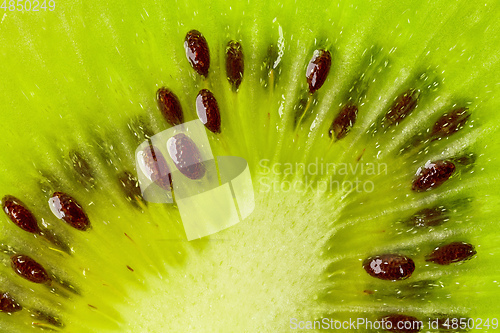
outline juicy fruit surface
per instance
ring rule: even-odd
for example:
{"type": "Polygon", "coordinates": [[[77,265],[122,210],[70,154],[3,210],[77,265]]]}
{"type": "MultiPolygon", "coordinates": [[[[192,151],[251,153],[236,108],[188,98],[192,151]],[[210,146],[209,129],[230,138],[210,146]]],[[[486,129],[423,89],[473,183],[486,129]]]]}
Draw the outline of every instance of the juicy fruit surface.
{"type": "Polygon", "coordinates": [[[73,332],[236,331],[288,331],[292,317],[298,320],[365,318],[417,318],[424,321],[438,317],[492,318],[499,313],[498,181],[499,159],[499,4],[495,2],[336,1],[321,3],[215,3],[211,6],[191,1],[174,3],[73,2],[59,5],[54,12],[7,13],[2,20],[0,73],[5,82],[0,94],[5,116],[0,126],[3,143],[0,158],[2,196],[17,197],[36,218],[37,224],[14,223],[6,213],[0,223],[2,307],[0,330],[12,332],[36,332],[42,329],[73,332]],[[248,219],[218,234],[187,243],[176,207],[143,202],[130,175],[135,173],[134,151],[144,139],[170,126],[158,108],[156,92],[166,86],[179,98],[185,122],[198,118],[196,96],[205,88],[215,97],[220,114],[209,137],[215,155],[240,155],[248,161],[255,185],[256,209],[248,219]],[[342,188],[319,189],[331,174],[308,171],[316,187],[294,192],[280,186],[287,181],[307,179],[297,166],[295,173],[285,175],[286,163],[322,164],[330,162],[338,166],[333,180],[373,184],[373,191],[359,191],[342,188]],[[70,193],[93,227],[82,232],[54,216],[47,201],[56,193],[70,193]],[[204,34],[210,54],[209,65],[195,71],[186,58],[185,36],[194,29],[204,34]],[[332,53],[328,76],[311,96],[306,67],[317,49],[332,53]],[[236,91],[227,76],[227,44],[233,40],[240,42],[245,58],[243,78],[236,91]],[[387,267],[391,272],[405,261],[402,279],[373,277],[363,266],[364,260],[390,255],[387,267]],[[421,170],[436,160],[454,164],[454,170],[437,179],[441,169],[432,168],[416,191],[412,187],[421,170]],[[357,107],[356,120],[335,121],[345,104],[357,107]],[[45,283],[36,283],[22,276],[25,262],[29,262],[45,283]],[[465,107],[471,112],[466,121],[463,113],[450,114],[465,107]],[[370,165],[382,166],[381,172],[370,172],[370,165]],[[444,215],[435,224],[437,210],[444,215]],[[341,171],[343,165],[358,171],[341,171]]]}

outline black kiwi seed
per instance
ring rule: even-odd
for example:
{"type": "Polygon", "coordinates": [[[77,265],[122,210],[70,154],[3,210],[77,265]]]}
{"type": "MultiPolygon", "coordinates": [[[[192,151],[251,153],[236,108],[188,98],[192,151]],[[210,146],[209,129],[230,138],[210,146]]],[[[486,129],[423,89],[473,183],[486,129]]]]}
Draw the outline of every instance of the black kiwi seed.
{"type": "Polygon", "coordinates": [[[49,324],[55,327],[61,328],[65,326],[64,325],[62,321],[58,318],[39,310],[34,310],[31,315],[35,320],[44,322],[49,324]]]}
{"type": "Polygon", "coordinates": [[[18,312],[18,311],[22,310],[22,306],[13,299],[8,293],[4,292],[0,294],[0,310],[1,312],[10,313],[18,312]]]}
{"type": "Polygon", "coordinates": [[[191,138],[182,133],[175,135],[167,141],[167,147],[169,154],[179,171],[187,177],[191,179],[201,179],[205,174],[206,170],[202,160],[201,155],[196,145],[191,138]]]}
{"type": "Polygon", "coordinates": [[[294,126],[296,126],[300,123],[308,119],[314,114],[314,108],[318,103],[317,96],[311,95],[307,92],[304,92],[300,97],[297,102],[294,106],[294,126]]]}
{"type": "Polygon", "coordinates": [[[166,190],[170,190],[172,185],[171,175],[170,170],[164,157],[160,150],[153,145],[149,145],[143,150],[142,155],[146,169],[145,171],[146,175],[150,180],[154,182],[162,188],[166,190]]]}
{"type": "Polygon", "coordinates": [[[233,41],[235,40],[229,42],[226,48],[226,74],[229,81],[235,91],[238,89],[242,81],[244,72],[244,61],[243,52],[241,44],[237,41],[233,41]]]}
{"type": "Polygon", "coordinates": [[[184,45],[186,56],[191,65],[196,72],[201,75],[207,77],[210,65],[210,56],[209,51],[208,44],[205,38],[199,31],[195,30],[190,30],[187,34],[185,38],[184,45]]]}
{"type": "MultiPolygon", "coordinates": [[[[155,134],[148,121],[145,117],[139,116],[131,118],[127,123],[127,126],[130,132],[135,139],[138,144],[150,138],[155,134]]],[[[105,139],[97,137],[93,139],[96,140],[96,143],[99,148],[99,152],[106,160],[111,159],[116,156],[117,152],[113,150],[112,144],[103,142],[105,139]]],[[[106,162],[110,163],[109,161],[106,162]]]]}
{"type": "Polygon", "coordinates": [[[49,282],[50,278],[46,270],[37,262],[33,259],[25,255],[15,255],[11,257],[11,263],[12,267],[17,274],[27,280],[39,284],[49,282]]]}
{"type": "Polygon", "coordinates": [[[196,106],[198,117],[207,128],[214,133],[221,133],[221,119],[218,104],[213,94],[210,90],[206,89],[202,89],[198,94],[196,98],[196,106]]]}
{"type": "Polygon", "coordinates": [[[426,208],[419,211],[412,216],[408,219],[407,224],[417,227],[428,227],[437,226],[447,221],[446,211],[447,212],[446,208],[442,206],[436,206],[438,207],[426,208]]]}
{"type": "Polygon", "coordinates": [[[402,333],[416,333],[420,331],[422,327],[422,322],[415,317],[407,315],[399,314],[392,314],[381,318],[381,322],[382,321],[386,322],[385,327],[387,327],[387,331],[391,332],[402,333]]]}
{"type": "Polygon", "coordinates": [[[129,201],[134,202],[141,199],[142,197],[141,191],[137,179],[134,175],[127,171],[126,171],[118,176],[118,180],[125,195],[129,201]]]}
{"type": "Polygon", "coordinates": [[[83,210],[80,204],[73,198],[65,193],[61,192],[54,192],[52,196],[49,200],[49,204],[52,211],[57,218],[61,219],[70,225],[77,230],[84,231],[90,228],[90,222],[87,216],[83,210]]]}
{"type": "Polygon", "coordinates": [[[453,158],[452,161],[457,164],[465,166],[469,166],[475,163],[475,162],[477,158],[475,154],[474,153],[470,153],[459,157],[453,158]]]}
{"type": "Polygon", "coordinates": [[[267,51],[266,55],[261,65],[262,75],[260,81],[262,85],[266,88],[273,87],[278,83],[281,72],[281,57],[280,53],[278,49],[274,44],[270,44],[267,51]]]}
{"type": "Polygon", "coordinates": [[[29,209],[18,199],[12,196],[8,195],[2,199],[2,203],[4,211],[15,224],[22,229],[26,231],[31,233],[40,235],[46,238],[50,242],[67,253],[71,252],[70,248],[55,234],[48,230],[41,230],[38,224],[36,219],[29,209]]]}
{"type": "Polygon", "coordinates": [[[427,164],[424,168],[420,168],[420,170],[415,180],[413,181],[412,190],[417,192],[421,192],[431,190],[443,184],[447,180],[451,177],[455,170],[455,166],[452,162],[440,160],[427,164]]]}
{"type": "Polygon", "coordinates": [[[397,125],[413,111],[417,105],[418,101],[418,94],[419,96],[418,90],[410,89],[398,97],[392,105],[389,110],[386,114],[382,123],[383,127],[389,127],[393,125],[397,125]]]}
{"type": "Polygon", "coordinates": [[[368,274],[374,277],[384,280],[401,280],[410,277],[415,269],[415,265],[413,260],[407,256],[396,254],[381,254],[383,255],[372,256],[363,261],[363,267],[368,274]]]}
{"type": "Polygon", "coordinates": [[[333,121],[329,131],[330,139],[334,135],[337,140],[344,138],[348,133],[350,129],[354,124],[356,120],[357,116],[358,109],[356,105],[348,103],[342,107],[340,112],[333,121]]]}
{"type": "Polygon", "coordinates": [[[72,251],[72,250],[68,244],[60,237],[52,231],[50,230],[44,230],[42,235],[51,243],[56,246],[63,251],[71,255],[72,251]]]}
{"type": "Polygon", "coordinates": [[[473,245],[465,242],[453,242],[446,245],[435,248],[431,254],[427,256],[426,261],[433,262],[440,265],[448,265],[452,263],[464,261],[469,259],[476,254],[476,252],[473,245]]]}
{"type": "Polygon", "coordinates": [[[183,112],[181,106],[180,102],[176,95],[170,90],[164,87],[157,90],[157,103],[160,110],[162,114],[165,119],[170,125],[175,126],[180,124],[184,122],[183,112]]]}
{"type": "Polygon", "coordinates": [[[315,51],[312,58],[308,64],[306,72],[306,76],[309,87],[309,90],[311,94],[318,90],[325,82],[329,72],[331,65],[331,53],[327,50],[321,49],[315,51]]]}
{"type": "Polygon", "coordinates": [[[465,124],[469,118],[470,114],[467,108],[463,107],[452,110],[451,112],[445,114],[439,118],[432,128],[430,136],[435,140],[447,137],[455,133],[461,129],[465,124]]]}
{"type": "Polygon", "coordinates": [[[40,234],[41,230],[39,227],[36,219],[29,209],[18,199],[13,196],[7,195],[2,200],[2,204],[4,212],[9,216],[10,220],[22,229],[28,232],[36,234],[40,234]]]}
{"type": "Polygon", "coordinates": [[[91,167],[84,157],[77,151],[71,151],[70,150],[69,155],[73,168],[77,174],[81,179],[82,180],[88,183],[93,183],[94,181],[94,177],[93,172],[91,167]]]}

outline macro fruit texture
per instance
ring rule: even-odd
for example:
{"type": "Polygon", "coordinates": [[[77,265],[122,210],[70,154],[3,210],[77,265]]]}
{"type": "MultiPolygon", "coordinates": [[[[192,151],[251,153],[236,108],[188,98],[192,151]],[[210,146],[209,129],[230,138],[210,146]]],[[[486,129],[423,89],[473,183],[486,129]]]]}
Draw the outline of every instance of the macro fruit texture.
{"type": "MultiPolygon", "coordinates": [[[[23,11],[4,10],[0,25],[1,129],[0,184],[3,214],[0,218],[0,330],[7,332],[193,332],[284,332],[325,322],[329,325],[360,319],[393,323],[423,321],[424,327],[384,328],[392,332],[454,331],[453,320],[463,318],[471,331],[492,331],[500,313],[499,144],[500,4],[496,1],[307,1],[189,2],[143,2],[87,1],[55,2],[55,10],[23,11]],[[234,155],[246,158],[253,178],[256,208],[249,218],[217,234],[187,242],[176,205],[145,202],[137,185],[134,151],[154,134],[179,123],[198,119],[204,122],[214,155],[234,155]],[[428,327],[436,319],[440,327],[428,327]]],[[[196,157],[190,166],[173,153],[183,171],[196,181],[207,173],[196,157]]],[[[149,165],[152,177],[169,189],[170,178],[149,165]]],[[[384,331],[365,326],[354,329],[350,324],[344,331],[384,331]]],[[[172,143],[193,146],[184,137],[172,143]]],[[[149,161],[159,159],[150,148],[149,161]]]]}

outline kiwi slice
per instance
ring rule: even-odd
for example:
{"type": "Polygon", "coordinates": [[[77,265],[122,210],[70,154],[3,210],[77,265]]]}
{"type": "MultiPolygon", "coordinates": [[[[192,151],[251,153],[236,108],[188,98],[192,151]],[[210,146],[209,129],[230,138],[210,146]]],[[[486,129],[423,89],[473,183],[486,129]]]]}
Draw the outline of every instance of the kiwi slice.
{"type": "MultiPolygon", "coordinates": [[[[498,211],[499,128],[500,10],[498,1],[344,1],[247,3],[217,1],[210,4],[188,0],[184,2],[55,2],[55,8],[20,12],[6,8],[2,18],[1,51],[2,103],[0,178],[3,211],[0,224],[0,330],[6,332],[166,332],[282,332],[302,328],[359,331],[416,332],[494,330],[500,308],[498,211]],[[204,123],[214,155],[235,155],[246,158],[254,181],[255,209],[247,219],[218,233],[187,242],[177,205],[148,202],[141,197],[134,158],[136,148],[156,133],[183,122],[199,119],[204,123]],[[423,321],[424,327],[397,327],[397,324],[423,321]],[[344,324],[364,320],[360,327],[344,324]],[[382,321],[392,326],[368,326],[382,321]]],[[[151,176],[168,188],[170,178],[151,167],[151,176]]],[[[150,162],[161,159],[150,146],[150,162]]]]}

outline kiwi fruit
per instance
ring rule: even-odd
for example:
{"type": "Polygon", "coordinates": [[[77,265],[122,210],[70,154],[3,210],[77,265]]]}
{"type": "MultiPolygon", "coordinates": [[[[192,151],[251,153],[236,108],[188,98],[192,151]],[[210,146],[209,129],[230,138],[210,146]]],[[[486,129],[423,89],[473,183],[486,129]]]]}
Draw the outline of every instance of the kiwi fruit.
{"type": "MultiPolygon", "coordinates": [[[[185,2],[55,1],[55,9],[16,11],[3,7],[1,42],[2,108],[0,166],[0,184],[3,213],[0,218],[0,332],[285,332],[303,329],[375,332],[420,332],[493,331],[498,325],[500,291],[499,183],[500,4],[496,1],[360,1],[354,0],[274,2],[185,2]],[[246,220],[209,236],[187,242],[177,204],[153,203],[142,198],[135,167],[135,148],[166,128],[195,120],[204,123],[214,156],[239,156],[247,160],[254,184],[255,210],[246,220]],[[344,325],[358,320],[391,323],[390,327],[344,325]],[[421,320],[423,327],[397,325],[421,320]]],[[[156,169],[158,158],[155,147],[149,146],[150,175],[170,189],[170,177],[156,169]]],[[[188,169],[180,156],[178,163],[195,181],[206,176],[203,168],[188,169]]]]}

